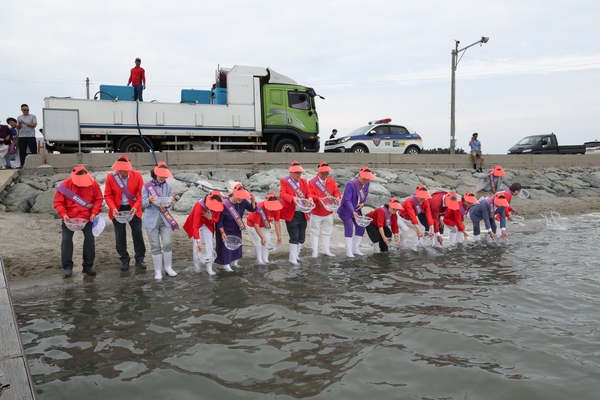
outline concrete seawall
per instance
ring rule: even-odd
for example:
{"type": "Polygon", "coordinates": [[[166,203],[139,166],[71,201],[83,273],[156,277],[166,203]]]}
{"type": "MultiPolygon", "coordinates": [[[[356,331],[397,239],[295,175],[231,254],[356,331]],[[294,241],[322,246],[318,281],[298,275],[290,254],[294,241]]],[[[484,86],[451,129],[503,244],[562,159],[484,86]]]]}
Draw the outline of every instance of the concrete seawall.
{"type": "MultiPolygon", "coordinates": [[[[374,168],[397,169],[472,169],[470,155],[433,155],[429,154],[413,155],[336,153],[284,153],[193,151],[167,151],[156,153],[157,161],[165,161],[172,169],[195,169],[205,167],[216,168],[259,169],[280,168],[288,166],[294,160],[306,166],[315,166],[322,161],[326,161],[336,168],[368,166],[374,168]]],[[[600,165],[600,155],[486,155],[484,168],[499,165],[506,169],[533,169],[571,167],[592,167],[600,165]]],[[[35,173],[37,168],[45,163],[53,168],[56,173],[69,172],[75,164],[84,164],[92,170],[109,170],[119,154],[112,153],[95,153],[81,155],[71,154],[29,155],[26,160],[25,168],[20,173],[26,175],[35,173]]],[[[149,168],[155,164],[153,155],[149,153],[132,153],[128,155],[136,169],[149,168]]]]}

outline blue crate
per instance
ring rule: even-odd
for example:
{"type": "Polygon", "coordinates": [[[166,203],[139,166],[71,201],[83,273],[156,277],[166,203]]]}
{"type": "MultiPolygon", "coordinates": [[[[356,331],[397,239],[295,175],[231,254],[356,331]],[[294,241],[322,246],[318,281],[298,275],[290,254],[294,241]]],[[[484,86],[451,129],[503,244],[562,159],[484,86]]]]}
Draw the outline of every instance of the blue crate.
{"type": "Polygon", "coordinates": [[[212,103],[215,104],[227,104],[227,89],[225,88],[215,88],[213,91],[212,103]]]}
{"type": "Polygon", "coordinates": [[[100,85],[100,100],[115,100],[116,97],[120,101],[133,101],[134,95],[134,90],[132,86],[126,86],[104,85],[100,85]]]}
{"type": "Polygon", "coordinates": [[[210,104],[212,93],[210,90],[203,90],[185,89],[181,89],[181,103],[200,104],[210,104]]]}

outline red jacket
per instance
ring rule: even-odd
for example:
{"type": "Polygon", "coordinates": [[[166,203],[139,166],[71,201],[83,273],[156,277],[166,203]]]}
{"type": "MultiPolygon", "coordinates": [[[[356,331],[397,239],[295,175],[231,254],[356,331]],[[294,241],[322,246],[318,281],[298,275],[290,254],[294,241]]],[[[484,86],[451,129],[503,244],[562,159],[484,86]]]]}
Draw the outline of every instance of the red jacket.
{"type": "MultiPolygon", "coordinates": [[[[449,226],[457,226],[459,232],[464,232],[465,228],[463,223],[464,217],[460,210],[453,210],[449,209],[444,216],[444,223],[449,226]]],[[[464,208],[462,209],[467,209],[463,201],[459,201],[459,207],[464,208]]]]}
{"type": "MultiPolygon", "coordinates": [[[[371,223],[375,225],[378,229],[386,226],[385,221],[385,213],[381,206],[366,214],[372,219],[371,223]]],[[[398,218],[397,213],[390,210],[390,216],[391,230],[393,234],[399,234],[398,218]]]]}
{"type": "Polygon", "coordinates": [[[72,191],[84,200],[94,203],[92,209],[88,209],[83,207],[72,200],[66,197],[57,190],[54,199],[54,208],[62,220],[66,214],[71,218],[82,218],[89,221],[92,214],[97,215],[101,213],[103,200],[101,189],[99,185],[96,181],[91,185],[87,187],[79,187],[74,185],[70,177],[68,178],[60,184],[72,191]]]}
{"type": "MultiPolygon", "coordinates": [[[[283,207],[280,211],[280,217],[286,221],[291,221],[293,218],[295,213],[296,205],[293,201],[293,197],[297,197],[297,193],[294,191],[285,178],[280,179],[280,195],[282,202],[283,207]]],[[[309,194],[308,185],[306,180],[301,177],[299,182],[300,186],[300,189],[304,194],[306,198],[309,198],[309,194]]],[[[308,213],[305,213],[305,217],[308,221],[308,213]]]]}
{"type": "MultiPolygon", "coordinates": [[[[311,214],[319,216],[326,216],[332,214],[332,212],[325,209],[318,199],[325,197],[325,196],[318,187],[312,180],[308,180],[308,189],[309,193],[308,197],[313,199],[316,207],[312,210],[311,214]]],[[[340,199],[341,195],[337,184],[333,178],[327,177],[325,183],[325,187],[328,192],[334,197],[340,199]]],[[[316,179],[319,179],[317,174],[316,179]]]]}
{"type": "MultiPolygon", "coordinates": [[[[105,185],[104,197],[109,209],[109,216],[110,220],[114,219],[113,212],[116,208],[117,212],[122,204],[122,191],[116,182],[111,172],[107,177],[105,185]]],[[[142,189],[144,182],[140,172],[132,170],[133,171],[129,171],[129,175],[127,183],[127,188],[131,194],[137,197],[137,201],[128,200],[130,206],[137,209],[136,216],[142,219],[142,189]]]]}
{"type": "Polygon", "coordinates": [[[131,68],[128,84],[132,83],[132,86],[136,86],[140,84],[146,84],[145,71],[142,67],[136,67],[138,66],[131,68]]]}
{"type": "MultiPolygon", "coordinates": [[[[249,213],[246,220],[246,225],[249,227],[260,226],[258,227],[264,228],[264,223],[260,215],[257,211],[249,213]]],[[[265,212],[270,224],[274,221],[280,221],[280,216],[281,210],[273,211],[269,211],[264,208],[264,202],[261,202],[256,205],[261,207],[265,212]]]]}
{"type": "MultiPolygon", "coordinates": [[[[416,209],[411,196],[406,199],[402,204],[403,209],[399,211],[400,215],[405,219],[410,220],[413,225],[419,224],[417,217],[416,209]]],[[[433,219],[431,215],[430,206],[428,199],[419,204],[423,213],[424,211],[429,226],[434,225],[433,219]]]]}
{"type": "Polygon", "coordinates": [[[211,220],[209,220],[202,215],[204,213],[204,209],[199,202],[196,202],[192,210],[188,216],[182,228],[187,232],[189,238],[200,239],[199,230],[203,225],[207,226],[211,233],[214,233],[214,224],[218,222],[220,217],[221,212],[210,211],[213,216],[211,220]]]}
{"type": "Polygon", "coordinates": [[[441,190],[437,192],[433,193],[431,198],[427,200],[430,206],[430,211],[434,224],[434,232],[439,234],[440,228],[440,217],[442,220],[449,209],[443,204],[443,197],[449,193],[441,190]]]}

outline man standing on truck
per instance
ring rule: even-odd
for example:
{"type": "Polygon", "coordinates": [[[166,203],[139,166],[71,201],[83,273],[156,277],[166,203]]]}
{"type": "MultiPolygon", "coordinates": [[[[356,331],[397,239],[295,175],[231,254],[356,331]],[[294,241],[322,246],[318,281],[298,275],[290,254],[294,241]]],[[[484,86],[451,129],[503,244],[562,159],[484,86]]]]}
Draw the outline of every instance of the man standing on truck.
{"type": "Polygon", "coordinates": [[[145,71],[141,66],[141,60],[139,57],[135,59],[135,67],[131,69],[129,79],[127,85],[133,84],[134,92],[134,101],[139,100],[141,103],[143,100],[143,96],[142,94],[146,84],[145,71]]]}
{"type": "Polygon", "coordinates": [[[478,172],[482,172],[482,170],[484,159],[482,156],[481,143],[478,139],[478,133],[474,133],[469,143],[471,149],[470,151],[474,169],[478,172]],[[477,157],[480,161],[479,169],[477,171],[477,157]]]}

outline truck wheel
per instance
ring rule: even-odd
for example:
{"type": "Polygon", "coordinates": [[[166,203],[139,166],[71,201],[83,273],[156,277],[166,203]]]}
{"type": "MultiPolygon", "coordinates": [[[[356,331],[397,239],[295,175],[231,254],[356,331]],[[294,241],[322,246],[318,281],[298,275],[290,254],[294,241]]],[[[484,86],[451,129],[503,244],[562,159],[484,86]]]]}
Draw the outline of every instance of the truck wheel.
{"type": "Polygon", "coordinates": [[[413,146],[409,146],[405,151],[405,154],[420,154],[420,151],[418,147],[413,146]]]}
{"type": "Polygon", "coordinates": [[[149,149],[141,138],[137,138],[133,137],[134,138],[129,138],[123,141],[120,147],[120,152],[126,153],[141,152],[148,152],[149,149]]]}
{"type": "Polygon", "coordinates": [[[275,150],[275,152],[299,152],[299,147],[297,143],[293,140],[288,138],[278,141],[275,150]]]}
{"type": "Polygon", "coordinates": [[[352,152],[355,153],[369,153],[369,151],[365,146],[361,145],[356,145],[356,146],[352,148],[352,152]]]}

